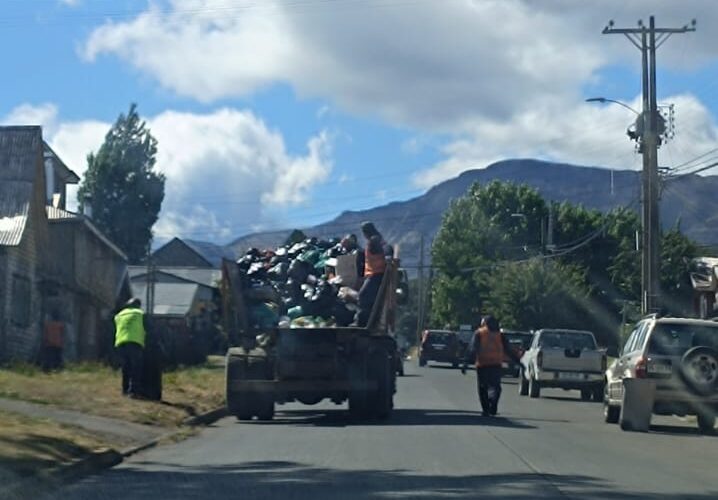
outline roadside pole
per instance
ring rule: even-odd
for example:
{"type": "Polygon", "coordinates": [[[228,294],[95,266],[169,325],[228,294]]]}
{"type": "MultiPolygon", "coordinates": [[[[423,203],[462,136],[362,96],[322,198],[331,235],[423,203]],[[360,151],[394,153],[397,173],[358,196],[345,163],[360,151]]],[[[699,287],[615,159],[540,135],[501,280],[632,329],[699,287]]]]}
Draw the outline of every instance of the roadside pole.
{"type": "Polygon", "coordinates": [[[695,21],[681,28],[656,28],[654,16],[650,16],[648,28],[640,20],[637,28],[614,28],[614,22],[610,21],[604,29],[602,34],[623,34],[637,48],[641,51],[642,61],[642,112],[636,122],[636,128],[639,144],[639,150],[643,156],[642,187],[642,250],[642,292],[641,301],[643,314],[653,312],[661,308],[660,287],[660,228],[658,195],[659,197],[658,150],[663,132],[659,130],[656,82],[656,51],[672,34],[695,31],[695,21]]]}

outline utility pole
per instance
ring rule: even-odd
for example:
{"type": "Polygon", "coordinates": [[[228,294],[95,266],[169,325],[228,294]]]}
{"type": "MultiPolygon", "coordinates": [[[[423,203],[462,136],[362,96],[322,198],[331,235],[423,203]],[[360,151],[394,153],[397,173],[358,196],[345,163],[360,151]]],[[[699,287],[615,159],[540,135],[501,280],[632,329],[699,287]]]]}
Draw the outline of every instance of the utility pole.
{"type": "Polygon", "coordinates": [[[681,28],[656,28],[654,16],[650,16],[648,28],[640,20],[637,28],[614,28],[614,22],[610,21],[602,34],[622,34],[641,51],[642,61],[642,112],[636,122],[637,139],[643,158],[642,185],[642,249],[641,281],[642,285],[642,314],[658,311],[660,304],[660,230],[658,198],[659,194],[658,151],[663,131],[659,129],[656,84],[656,50],[673,34],[695,31],[696,20],[681,28]]]}

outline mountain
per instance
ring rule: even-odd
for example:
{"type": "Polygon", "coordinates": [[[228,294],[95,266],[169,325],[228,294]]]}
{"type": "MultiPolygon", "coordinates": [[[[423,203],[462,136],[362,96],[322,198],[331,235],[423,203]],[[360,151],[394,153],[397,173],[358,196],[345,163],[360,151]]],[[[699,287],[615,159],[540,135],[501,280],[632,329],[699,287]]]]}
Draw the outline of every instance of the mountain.
{"type": "MultiPolygon", "coordinates": [[[[374,221],[387,240],[397,246],[403,263],[409,266],[417,264],[419,259],[421,235],[425,237],[428,259],[428,248],[441,223],[442,215],[453,199],[462,196],[474,182],[485,183],[496,180],[524,183],[537,189],[546,200],[565,201],[604,211],[621,206],[632,206],[638,209],[640,197],[640,172],[561,164],[529,159],[515,159],[495,163],[484,169],[466,171],[457,177],[438,184],[419,197],[366,210],[344,212],[333,220],[304,230],[306,234],[319,237],[332,237],[350,233],[359,234],[360,222],[367,220],[374,221]]],[[[661,194],[661,218],[663,227],[671,227],[678,223],[687,235],[702,244],[712,245],[718,242],[718,176],[702,176],[691,175],[667,181],[661,194]]],[[[251,234],[238,238],[227,246],[230,252],[239,254],[252,247],[271,247],[282,243],[290,230],[251,234]]]]}

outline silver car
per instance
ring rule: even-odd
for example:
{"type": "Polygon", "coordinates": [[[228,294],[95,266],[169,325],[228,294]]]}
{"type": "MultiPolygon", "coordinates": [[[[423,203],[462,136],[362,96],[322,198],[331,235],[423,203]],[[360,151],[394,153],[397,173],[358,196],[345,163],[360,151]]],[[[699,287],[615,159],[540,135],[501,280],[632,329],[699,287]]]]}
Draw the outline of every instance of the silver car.
{"type": "Polygon", "coordinates": [[[604,403],[605,420],[609,423],[620,423],[623,430],[648,430],[651,414],[670,415],[695,415],[701,432],[713,432],[718,411],[718,322],[692,319],[648,317],[638,323],[625,344],[619,357],[607,370],[604,403]],[[629,414],[642,414],[636,421],[629,414]]]}

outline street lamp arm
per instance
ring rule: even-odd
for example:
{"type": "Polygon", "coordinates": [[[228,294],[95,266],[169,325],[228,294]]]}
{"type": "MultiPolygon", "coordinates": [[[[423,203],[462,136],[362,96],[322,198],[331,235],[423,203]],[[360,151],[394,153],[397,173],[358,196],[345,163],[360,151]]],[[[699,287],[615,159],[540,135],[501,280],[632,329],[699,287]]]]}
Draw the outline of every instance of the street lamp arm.
{"type": "Polygon", "coordinates": [[[638,116],[642,114],[636,110],[628,105],[620,101],[612,99],[601,97],[596,97],[594,98],[589,98],[584,101],[587,102],[611,103],[613,103],[621,106],[629,110],[638,116]]]}

